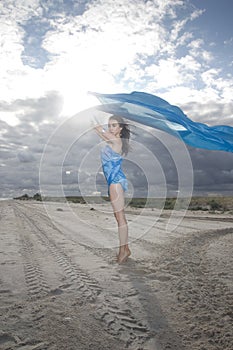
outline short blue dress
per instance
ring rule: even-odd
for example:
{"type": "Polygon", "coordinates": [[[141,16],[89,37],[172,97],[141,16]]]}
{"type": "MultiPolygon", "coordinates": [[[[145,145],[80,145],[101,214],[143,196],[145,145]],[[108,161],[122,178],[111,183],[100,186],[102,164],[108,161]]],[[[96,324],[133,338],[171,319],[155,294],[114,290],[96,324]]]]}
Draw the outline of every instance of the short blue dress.
{"type": "Polygon", "coordinates": [[[101,156],[102,168],[106,179],[108,184],[108,191],[110,185],[119,183],[121,184],[124,191],[128,191],[128,185],[126,177],[121,168],[121,166],[123,159],[121,155],[113,150],[109,145],[106,145],[101,151],[101,156]]]}

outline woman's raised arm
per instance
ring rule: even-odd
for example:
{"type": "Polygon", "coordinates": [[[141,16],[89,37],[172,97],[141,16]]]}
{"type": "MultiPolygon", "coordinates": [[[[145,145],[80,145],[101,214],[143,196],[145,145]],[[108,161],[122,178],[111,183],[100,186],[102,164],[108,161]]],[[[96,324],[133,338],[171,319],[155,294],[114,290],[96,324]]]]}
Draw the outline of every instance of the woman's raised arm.
{"type": "Polygon", "coordinates": [[[94,128],[95,131],[98,135],[99,136],[105,141],[111,141],[109,142],[113,141],[112,142],[116,139],[115,135],[114,135],[108,131],[105,130],[102,125],[95,125],[94,128]]]}

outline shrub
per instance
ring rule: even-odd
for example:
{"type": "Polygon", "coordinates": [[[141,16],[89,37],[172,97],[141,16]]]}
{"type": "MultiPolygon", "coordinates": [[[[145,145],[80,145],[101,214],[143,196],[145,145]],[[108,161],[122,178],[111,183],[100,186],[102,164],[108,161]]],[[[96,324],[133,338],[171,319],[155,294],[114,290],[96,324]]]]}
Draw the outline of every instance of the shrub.
{"type": "Polygon", "coordinates": [[[208,202],[209,206],[210,206],[210,210],[216,211],[214,210],[220,210],[222,209],[222,205],[215,200],[213,198],[212,200],[208,202]]]}

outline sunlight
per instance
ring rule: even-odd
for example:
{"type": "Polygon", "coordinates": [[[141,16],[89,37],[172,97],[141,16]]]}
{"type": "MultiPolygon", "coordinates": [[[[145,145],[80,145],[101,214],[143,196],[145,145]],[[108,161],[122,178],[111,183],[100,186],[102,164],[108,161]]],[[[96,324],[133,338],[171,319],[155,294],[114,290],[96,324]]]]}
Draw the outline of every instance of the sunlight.
{"type": "Polygon", "coordinates": [[[19,119],[15,116],[15,112],[10,112],[6,111],[4,112],[0,112],[0,120],[5,122],[9,125],[11,126],[15,126],[19,124],[19,119]]]}

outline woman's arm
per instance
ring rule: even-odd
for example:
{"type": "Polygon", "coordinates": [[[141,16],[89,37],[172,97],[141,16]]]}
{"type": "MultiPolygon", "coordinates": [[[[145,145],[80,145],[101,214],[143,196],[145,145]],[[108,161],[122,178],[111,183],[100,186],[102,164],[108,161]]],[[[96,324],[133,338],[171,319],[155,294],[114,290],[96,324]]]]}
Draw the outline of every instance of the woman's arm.
{"type": "Polygon", "coordinates": [[[93,127],[95,128],[94,129],[99,136],[105,141],[115,142],[113,141],[117,138],[114,135],[107,131],[105,131],[101,125],[97,125],[93,127]]]}
{"type": "Polygon", "coordinates": [[[104,141],[108,141],[108,140],[105,135],[106,132],[105,131],[101,125],[98,125],[94,126],[94,129],[98,136],[100,136],[104,141]]]}

